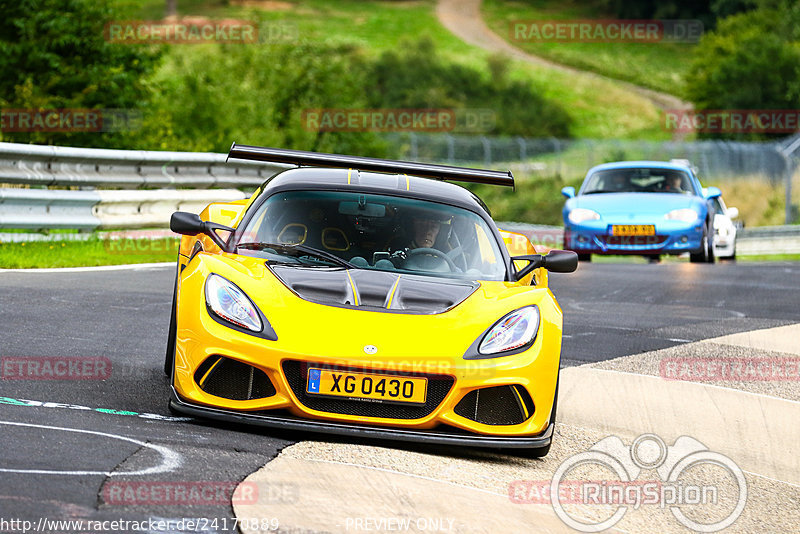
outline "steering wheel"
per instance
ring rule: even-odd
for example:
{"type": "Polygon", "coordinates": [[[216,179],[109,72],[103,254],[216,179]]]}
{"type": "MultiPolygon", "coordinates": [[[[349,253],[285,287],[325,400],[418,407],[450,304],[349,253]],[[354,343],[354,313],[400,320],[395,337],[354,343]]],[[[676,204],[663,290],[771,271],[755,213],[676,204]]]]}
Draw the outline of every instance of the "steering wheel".
{"type": "MultiPolygon", "coordinates": [[[[439,264],[443,263],[447,265],[451,272],[456,272],[459,270],[451,258],[449,257],[443,252],[437,249],[431,248],[422,248],[411,249],[407,253],[406,265],[416,257],[422,256],[433,257],[440,261],[439,264]]],[[[421,270],[434,270],[429,268],[424,268],[421,270]]],[[[422,269],[413,269],[417,271],[422,269]]]]}

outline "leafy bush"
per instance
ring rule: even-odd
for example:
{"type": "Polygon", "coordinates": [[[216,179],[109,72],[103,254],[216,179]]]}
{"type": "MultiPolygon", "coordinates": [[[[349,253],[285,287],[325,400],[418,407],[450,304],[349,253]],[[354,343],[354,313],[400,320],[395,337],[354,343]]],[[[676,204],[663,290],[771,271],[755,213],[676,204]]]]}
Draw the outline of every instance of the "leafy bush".
{"type": "MultiPolygon", "coordinates": [[[[135,47],[107,42],[103,36],[104,24],[121,16],[107,0],[0,0],[0,108],[46,110],[63,108],[74,109],[90,109],[109,108],[134,110],[149,97],[149,89],[144,79],[156,68],[162,49],[152,47],[135,47]]],[[[22,132],[18,133],[4,132],[1,138],[6,141],[111,147],[120,145],[124,142],[115,134],[100,134],[92,132],[22,132]]]]}
{"type": "Polygon", "coordinates": [[[426,36],[417,41],[407,41],[400,46],[398,51],[389,51],[382,54],[371,68],[367,83],[371,86],[368,92],[369,104],[373,107],[398,108],[423,108],[490,109],[494,111],[496,119],[493,127],[480,133],[491,135],[505,135],[539,137],[570,137],[570,117],[560,105],[541,96],[533,84],[520,80],[511,80],[508,75],[509,60],[502,56],[490,56],[487,67],[490,76],[471,67],[446,61],[436,50],[433,41],[426,36]]]}
{"type": "Polygon", "coordinates": [[[132,142],[141,148],[201,151],[227,151],[232,140],[242,143],[309,150],[382,155],[385,149],[382,141],[372,133],[317,132],[307,128],[302,117],[304,111],[312,108],[364,107],[363,85],[364,72],[358,50],[350,45],[329,45],[305,43],[298,45],[279,45],[250,47],[205,45],[174,50],[152,83],[157,90],[141,132],[132,132],[132,142]]]}
{"type": "Polygon", "coordinates": [[[774,8],[764,8],[732,16],[720,21],[717,30],[706,34],[695,50],[693,61],[687,79],[687,94],[698,110],[783,109],[797,109],[800,104],[800,14],[800,7],[796,5],[774,8]]]}

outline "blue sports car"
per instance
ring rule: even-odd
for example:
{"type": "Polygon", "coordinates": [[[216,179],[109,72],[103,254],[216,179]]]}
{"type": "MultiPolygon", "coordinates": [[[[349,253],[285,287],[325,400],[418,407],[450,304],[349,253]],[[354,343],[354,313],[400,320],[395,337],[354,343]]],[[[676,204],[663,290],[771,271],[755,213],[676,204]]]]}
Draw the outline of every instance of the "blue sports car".
{"type": "Polygon", "coordinates": [[[720,189],[713,187],[703,189],[693,170],[684,164],[649,161],[631,161],[602,164],[591,168],[576,195],[574,187],[564,187],[561,192],[567,199],[563,211],[565,249],[576,251],[582,261],[589,261],[592,254],[637,254],[656,259],[662,254],[680,254],[688,252],[692,262],[714,263],[714,214],[711,201],[721,195],[720,189]]]}

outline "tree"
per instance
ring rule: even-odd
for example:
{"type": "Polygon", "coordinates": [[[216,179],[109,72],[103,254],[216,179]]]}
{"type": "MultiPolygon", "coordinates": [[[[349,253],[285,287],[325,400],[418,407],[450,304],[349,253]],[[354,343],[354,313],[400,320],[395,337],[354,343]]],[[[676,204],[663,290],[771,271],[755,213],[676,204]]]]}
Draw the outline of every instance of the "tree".
{"type": "Polygon", "coordinates": [[[722,19],[717,29],[705,35],[696,49],[687,80],[687,94],[698,110],[784,109],[796,109],[800,104],[800,69],[800,43],[798,39],[798,25],[800,21],[800,11],[797,7],[780,6],[773,8],[762,8],[722,19]]]}
{"type": "MultiPolygon", "coordinates": [[[[0,0],[0,106],[6,109],[115,109],[135,111],[147,102],[149,89],[145,81],[157,64],[162,50],[151,46],[109,43],[104,36],[105,24],[121,17],[107,0],[0,0]]],[[[40,132],[2,133],[3,139],[22,142],[69,144],[87,146],[117,146],[120,138],[118,134],[89,132],[40,132]]]]}

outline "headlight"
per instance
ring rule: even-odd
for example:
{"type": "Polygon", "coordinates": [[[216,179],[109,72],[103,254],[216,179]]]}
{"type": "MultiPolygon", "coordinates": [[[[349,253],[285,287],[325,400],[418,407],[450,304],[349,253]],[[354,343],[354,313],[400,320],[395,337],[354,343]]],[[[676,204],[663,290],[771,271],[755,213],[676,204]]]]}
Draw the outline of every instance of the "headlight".
{"type": "Polygon", "coordinates": [[[263,325],[255,306],[241,289],[226,279],[216,274],[212,274],[207,278],[205,289],[206,302],[211,311],[221,318],[233,324],[255,332],[262,332],[263,325]]]}
{"type": "Polygon", "coordinates": [[[574,224],[578,224],[587,220],[598,220],[601,218],[599,213],[593,210],[582,208],[576,208],[571,210],[567,218],[574,224]]]}
{"type": "Polygon", "coordinates": [[[508,351],[522,347],[532,342],[538,330],[539,322],[539,311],[536,305],[524,307],[508,314],[495,324],[485,336],[478,349],[481,354],[495,354],[508,351]]]}
{"type": "Polygon", "coordinates": [[[699,218],[699,214],[695,210],[688,208],[683,208],[670,211],[664,216],[668,220],[676,220],[689,223],[695,221],[699,218]]]}

